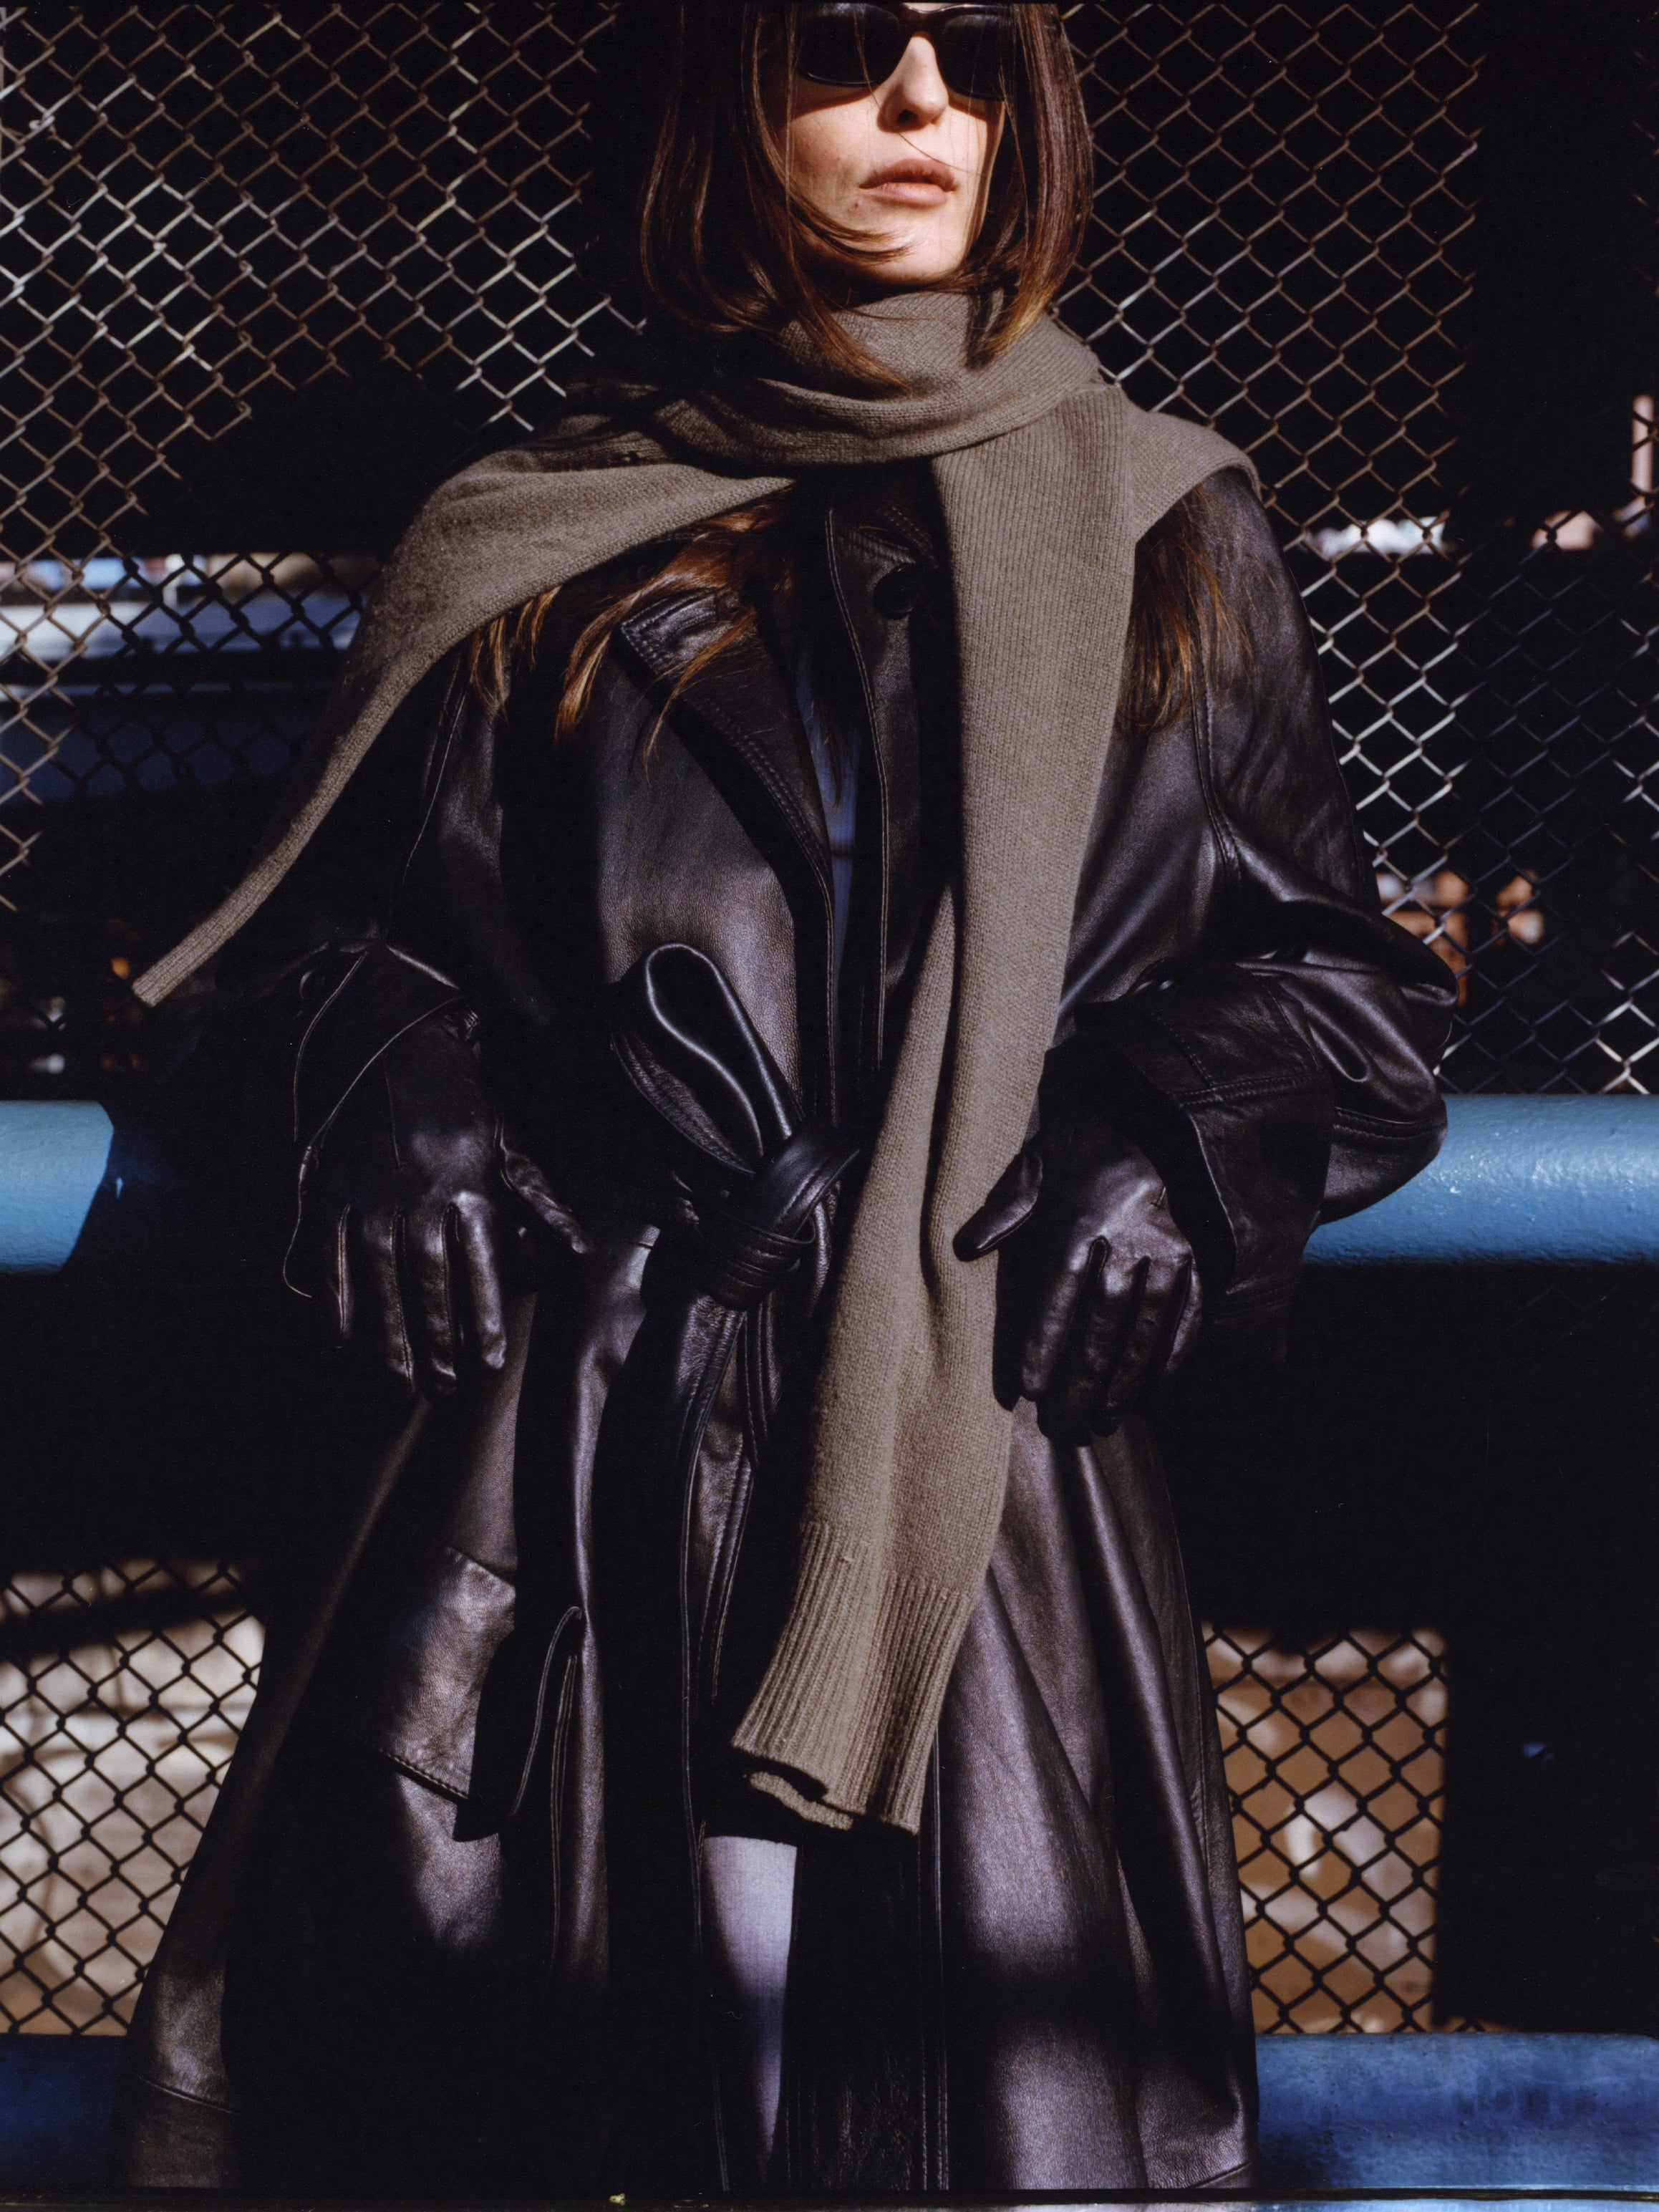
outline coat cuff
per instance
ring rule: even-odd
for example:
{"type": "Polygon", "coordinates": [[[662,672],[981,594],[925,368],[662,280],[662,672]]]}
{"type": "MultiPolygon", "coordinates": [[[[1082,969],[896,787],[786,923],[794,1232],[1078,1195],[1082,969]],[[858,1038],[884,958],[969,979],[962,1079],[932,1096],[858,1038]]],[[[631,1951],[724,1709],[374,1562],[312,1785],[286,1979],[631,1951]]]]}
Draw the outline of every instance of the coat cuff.
{"type": "Polygon", "coordinates": [[[1078,1035],[1060,1054],[1076,1058],[1076,1079],[1118,1129],[1146,1152],[1164,1181],[1172,1212],[1196,1253],[1210,1329],[1224,1334],[1273,1333],[1287,1313],[1299,1278],[1304,1246],[1319,1218],[1331,1154],[1334,1119],[1333,1080],[1269,979],[1226,970],[1157,987],[1079,1012],[1078,1035]]]}
{"type": "Polygon", "coordinates": [[[305,990],[314,1009],[305,1020],[293,1068],[293,1136],[301,1162],[310,1159],[351,1090],[401,1035],[437,1013],[459,1006],[461,994],[455,984],[435,969],[382,941],[343,949],[329,967],[311,969],[305,990]]]}

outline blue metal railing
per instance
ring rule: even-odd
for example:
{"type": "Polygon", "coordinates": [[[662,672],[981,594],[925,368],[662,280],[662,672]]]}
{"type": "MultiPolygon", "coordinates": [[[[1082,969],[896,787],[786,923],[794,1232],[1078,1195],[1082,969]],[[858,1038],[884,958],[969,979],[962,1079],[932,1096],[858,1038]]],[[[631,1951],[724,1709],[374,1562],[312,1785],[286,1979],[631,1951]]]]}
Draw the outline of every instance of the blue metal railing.
{"type": "Polygon", "coordinates": [[[1448,1139],[1437,1159],[1403,1189],[1364,1212],[1317,1231],[1309,1247],[1310,1261],[1332,1265],[1642,1266],[1659,1263],[1659,1099],[1643,1097],[1466,1096],[1448,1098],[1448,1139]]]}
{"type": "MultiPolygon", "coordinates": [[[[1364,2202],[1384,2191],[1394,2212],[1403,2191],[1527,2193],[1568,2192],[1580,2203],[1651,2197],[1659,2185],[1659,2043],[1641,2036],[1493,2034],[1265,2036],[1257,2040],[1262,2106],[1261,2156],[1264,2190],[1364,2202]]],[[[120,2045],[114,2037],[0,2036],[0,2190],[92,2188],[100,2178],[120,2045]]]]}
{"type": "MultiPolygon", "coordinates": [[[[1644,1266],[1659,1263],[1659,1097],[1452,1097],[1447,1142],[1437,1161],[1402,1190],[1361,1214],[1317,1231],[1308,1250],[1315,1265],[1644,1266]]],[[[130,1190],[155,1188],[155,1166],[100,1106],[90,1103],[0,1103],[0,1273],[51,1273],[63,1267],[79,1241],[96,1200],[118,1207],[130,1190]]]]}
{"type": "Polygon", "coordinates": [[[106,1177],[114,1127],[102,1106],[85,1102],[35,1103],[0,1102],[0,1272],[32,1273],[57,1272],[68,1261],[106,1177]]]}

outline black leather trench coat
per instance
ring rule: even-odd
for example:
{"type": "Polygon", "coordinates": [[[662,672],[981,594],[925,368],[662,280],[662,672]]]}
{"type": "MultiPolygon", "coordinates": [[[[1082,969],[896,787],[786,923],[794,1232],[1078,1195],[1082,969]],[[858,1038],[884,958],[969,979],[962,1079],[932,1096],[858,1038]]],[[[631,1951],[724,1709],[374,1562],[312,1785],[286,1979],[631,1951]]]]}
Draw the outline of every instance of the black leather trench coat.
{"type": "MultiPolygon", "coordinates": [[[[793,690],[765,627],[684,683],[714,617],[691,592],[625,620],[576,741],[551,743],[561,653],[550,644],[492,707],[456,657],[407,704],[289,884],[221,963],[212,988],[281,1074],[302,1162],[391,1038],[465,1008],[491,1097],[587,1231],[590,1253],[541,1249],[514,1297],[507,1369],[369,1449],[343,1449],[317,1577],[274,1630],[258,1707],[149,1983],[128,2052],[118,2166],[129,2181],[379,2191],[716,2191],[732,2185],[708,2056],[719,2033],[698,1952],[696,1851],[711,1822],[798,1845],[781,2113],[770,2185],[799,2192],[1182,2189],[1251,2179],[1255,2078],[1236,1869],[1208,1687],[1152,1437],[1139,1418],[1085,1449],[1060,1449],[1019,1409],[1002,1533],[946,1698],[920,1836],[809,1826],[742,1786],[722,1748],[758,1674],[787,1565],[793,1471],[819,1303],[854,1166],[746,1308],[688,1261],[719,1176],[674,1069],[675,1039],[702,1021],[774,1118],[858,1135],[878,1107],[931,908],[955,860],[949,593],[923,473],[900,469],[834,477],[793,495],[823,710],[860,757],[857,856],[845,951],[836,970],[824,815],[793,690]],[[720,1008],[694,956],[717,967],[740,1012],[720,1008]]],[[[1309,631],[1254,493],[1234,471],[1202,486],[1191,507],[1237,630],[1173,727],[1113,744],[1080,884],[1057,1051],[1087,1038],[1106,1111],[1153,1155],[1201,1261],[1212,1328],[1273,1330],[1313,1220],[1375,1200],[1432,1157],[1443,1122],[1430,1072],[1449,1003],[1444,969],[1381,915],[1338,774],[1309,631]]],[[[626,562],[566,592],[565,633],[635,572],[626,562]]]]}

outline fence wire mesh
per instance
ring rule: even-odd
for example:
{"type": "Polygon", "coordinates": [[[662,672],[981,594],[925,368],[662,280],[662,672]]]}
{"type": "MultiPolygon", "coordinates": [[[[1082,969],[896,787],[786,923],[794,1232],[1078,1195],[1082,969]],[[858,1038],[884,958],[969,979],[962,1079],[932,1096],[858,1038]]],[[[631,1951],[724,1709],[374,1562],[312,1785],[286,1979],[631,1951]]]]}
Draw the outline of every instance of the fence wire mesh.
{"type": "MultiPolygon", "coordinates": [[[[143,1057],[125,980],[216,892],[317,710],[383,550],[415,495],[477,444],[538,426],[623,320],[578,259],[589,104],[616,11],[607,0],[440,0],[431,5],[174,5],[5,10],[4,409],[11,428],[0,622],[0,1090],[70,1097],[118,1088],[143,1057]]],[[[1458,462],[1476,252],[1477,96],[1489,18],[1471,4],[1125,4],[1067,8],[1102,157],[1096,222],[1063,312],[1137,401],[1210,419],[1253,456],[1321,643],[1342,756],[1387,904],[1457,971],[1462,1006],[1445,1075],[1454,1089],[1645,1090],[1659,1024],[1648,569],[1652,408],[1632,380],[1620,401],[1631,456],[1559,508],[1476,516],[1458,462]]],[[[246,1708],[259,1643],[229,1568],[145,1564],[48,1575],[26,1561],[6,1592],[4,1802],[0,2018],[16,2028],[118,2029],[246,1708]],[[160,1589],[177,1601],[163,1628],[145,1610],[160,1589]]],[[[1212,1632],[1240,1841],[1260,2026],[1285,2029],[1429,2024],[1446,1671],[1438,1634],[1406,1619],[1291,1640],[1258,1626],[1212,1632]]]]}
{"type": "Polygon", "coordinates": [[[46,2033],[112,2032],[123,2027],[252,1699],[263,1640],[234,1573],[210,1563],[137,1561],[71,1577],[20,1574],[0,1596],[0,1784],[10,1832],[0,1834],[0,2009],[9,2027],[46,2033]],[[177,1616],[157,1628],[155,1614],[177,1616]]]}
{"type": "Polygon", "coordinates": [[[1443,1639],[1430,1629],[1407,1635],[1359,1630],[1289,1650],[1266,1632],[1211,1630],[1207,1644],[1231,1795],[1257,2032],[1424,2028],[1433,2025],[1433,1940],[1443,1779],[1446,1698],[1443,1639]]]}

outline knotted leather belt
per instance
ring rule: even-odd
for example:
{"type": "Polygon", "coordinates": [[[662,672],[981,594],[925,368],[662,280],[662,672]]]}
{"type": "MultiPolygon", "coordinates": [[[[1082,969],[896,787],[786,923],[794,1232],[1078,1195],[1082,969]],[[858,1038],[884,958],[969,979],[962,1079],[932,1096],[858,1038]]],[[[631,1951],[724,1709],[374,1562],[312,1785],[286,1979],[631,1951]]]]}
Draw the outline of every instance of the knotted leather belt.
{"type": "Polygon", "coordinates": [[[647,954],[617,985],[611,1031],[612,1050],[639,1093],[691,1150],[692,1218],[665,1231],[659,1264],[688,1288],[738,1314],[755,1310],[814,1249],[811,1222],[815,1208],[857,1159],[859,1146],[825,1121],[799,1121],[793,1095],[718,966],[692,947],[671,944],[647,954]]]}
{"type": "Polygon", "coordinates": [[[697,1289],[722,1305],[740,1311],[752,1310],[813,1252],[815,1240],[808,1222],[814,1208],[856,1157],[856,1150],[827,1122],[803,1124],[769,1161],[737,1201],[707,1203],[671,1243],[676,1259],[684,1253],[697,1289]]]}

